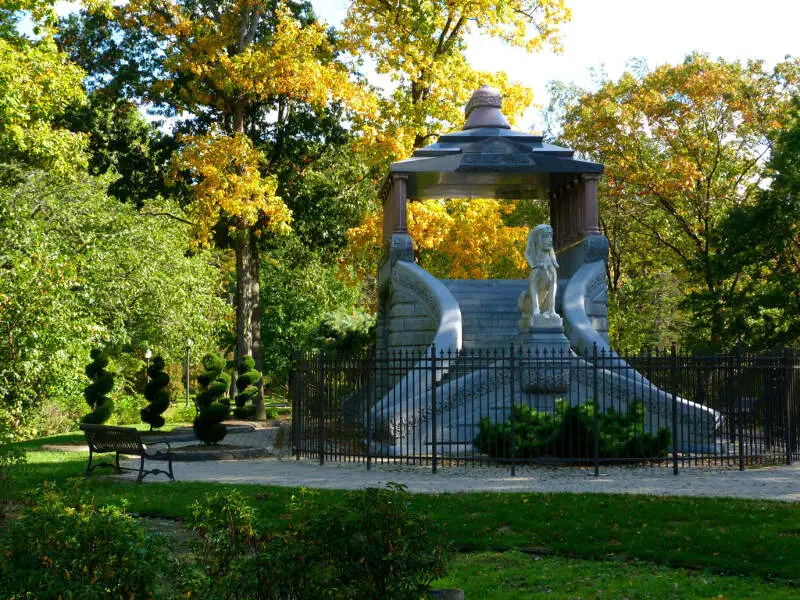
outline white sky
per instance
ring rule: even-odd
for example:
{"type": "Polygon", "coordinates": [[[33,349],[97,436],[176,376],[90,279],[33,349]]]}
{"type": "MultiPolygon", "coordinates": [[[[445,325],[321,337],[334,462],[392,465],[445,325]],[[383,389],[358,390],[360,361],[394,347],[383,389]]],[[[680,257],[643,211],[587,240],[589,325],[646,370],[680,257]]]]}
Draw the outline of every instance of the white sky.
{"type": "MultiPolygon", "coordinates": [[[[508,48],[500,43],[475,36],[468,41],[468,58],[475,68],[488,71],[501,67],[513,78],[532,88],[536,105],[547,105],[546,83],[551,80],[573,81],[584,87],[592,86],[591,69],[604,69],[612,79],[620,76],[631,58],[645,58],[650,68],[665,63],[677,63],[694,50],[730,60],[763,59],[770,66],[789,55],[800,56],[800,0],[672,0],[656,2],[652,0],[565,0],[573,12],[572,21],[563,27],[564,52],[558,56],[547,50],[534,54],[508,48]]],[[[316,12],[324,21],[338,26],[345,15],[347,0],[311,0],[316,12]]],[[[520,129],[541,128],[536,109],[532,108],[526,114],[520,129]]]]}

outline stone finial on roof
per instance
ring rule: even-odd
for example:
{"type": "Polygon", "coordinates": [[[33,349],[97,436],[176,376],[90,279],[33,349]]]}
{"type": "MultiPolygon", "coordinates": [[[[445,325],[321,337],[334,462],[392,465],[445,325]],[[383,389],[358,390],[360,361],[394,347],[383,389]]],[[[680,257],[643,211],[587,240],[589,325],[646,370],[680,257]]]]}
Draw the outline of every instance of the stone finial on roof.
{"type": "Polygon", "coordinates": [[[484,85],[474,92],[465,109],[466,122],[463,129],[465,130],[486,127],[490,127],[510,129],[510,125],[500,110],[502,106],[502,99],[499,91],[487,85],[484,85]]]}

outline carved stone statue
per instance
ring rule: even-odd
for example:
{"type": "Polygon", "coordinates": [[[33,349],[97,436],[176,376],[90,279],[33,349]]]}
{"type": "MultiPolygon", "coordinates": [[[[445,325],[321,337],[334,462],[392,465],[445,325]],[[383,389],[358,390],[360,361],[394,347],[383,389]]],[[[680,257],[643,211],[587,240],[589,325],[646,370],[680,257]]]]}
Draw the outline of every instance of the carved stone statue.
{"type": "Polygon", "coordinates": [[[558,264],[553,247],[553,230],[548,224],[541,224],[531,230],[528,237],[525,256],[531,270],[528,280],[528,292],[523,292],[519,300],[519,306],[523,316],[521,324],[528,318],[529,326],[533,326],[535,316],[559,318],[555,310],[555,302],[558,276],[557,272],[558,264]]]}

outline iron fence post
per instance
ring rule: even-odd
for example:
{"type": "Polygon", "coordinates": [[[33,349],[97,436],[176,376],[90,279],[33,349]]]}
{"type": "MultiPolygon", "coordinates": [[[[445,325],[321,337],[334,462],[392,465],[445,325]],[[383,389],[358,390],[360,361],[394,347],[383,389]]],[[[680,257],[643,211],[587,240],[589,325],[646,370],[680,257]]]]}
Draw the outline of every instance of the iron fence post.
{"type": "Polygon", "coordinates": [[[367,470],[371,470],[371,450],[373,441],[372,436],[372,416],[371,414],[372,408],[375,404],[375,400],[378,374],[377,369],[378,362],[377,357],[371,353],[367,357],[367,368],[368,386],[369,390],[367,395],[366,418],[367,435],[366,444],[366,466],[367,470]]]}
{"type": "Polygon", "coordinates": [[[514,403],[515,397],[515,364],[514,347],[513,342],[510,347],[510,409],[511,431],[511,476],[516,477],[516,443],[515,420],[515,407],[514,403]]]}
{"type": "Polygon", "coordinates": [[[672,415],[672,432],[673,446],[672,450],[673,468],[673,475],[678,475],[678,407],[676,390],[677,382],[677,360],[676,345],[673,341],[671,348],[671,365],[670,376],[672,415]]]}
{"type": "Polygon", "coordinates": [[[431,413],[432,435],[432,473],[436,474],[437,470],[437,412],[436,408],[437,398],[436,371],[436,346],[434,342],[431,347],[431,413]]]}
{"type": "MultiPolygon", "coordinates": [[[[745,450],[744,427],[744,414],[742,394],[736,394],[737,406],[737,413],[739,449],[739,470],[744,472],[745,466],[745,459],[744,454],[745,450]]],[[[742,356],[738,345],[735,356],[735,362],[734,373],[742,372],[742,356]]]]}
{"type": "Polygon", "coordinates": [[[594,476],[599,478],[599,395],[598,372],[599,368],[598,361],[598,350],[596,341],[593,345],[593,434],[593,438],[594,447],[593,451],[594,457],[594,476]]]}
{"type": "Polygon", "coordinates": [[[785,436],[786,464],[792,465],[792,443],[791,426],[792,422],[791,415],[792,410],[791,401],[791,397],[793,362],[791,354],[788,348],[784,348],[785,397],[786,407],[785,436]]]}
{"type": "Polygon", "coordinates": [[[318,355],[317,362],[319,378],[318,387],[318,400],[320,407],[319,419],[320,427],[320,433],[319,438],[320,442],[319,453],[319,464],[324,466],[326,440],[325,427],[325,417],[326,413],[325,406],[325,393],[324,389],[325,381],[324,373],[325,367],[324,355],[321,351],[318,355]]]}
{"type": "Polygon", "coordinates": [[[300,410],[299,387],[297,383],[297,375],[296,371],[299,362],[298,357],[299,353],[296,351],[292,353],[292,362],[289,374],[289,387],[291,396],[292,416],[292,445],[296,460],[300,460],[300,421],[299,416],[302,411],[300,410]]]}

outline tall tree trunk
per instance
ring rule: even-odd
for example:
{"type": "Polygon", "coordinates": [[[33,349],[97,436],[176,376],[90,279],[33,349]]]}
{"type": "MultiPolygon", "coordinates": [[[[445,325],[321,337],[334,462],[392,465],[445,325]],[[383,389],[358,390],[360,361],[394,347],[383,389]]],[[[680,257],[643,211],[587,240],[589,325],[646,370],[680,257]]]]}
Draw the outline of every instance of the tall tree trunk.
{"type": "MultiPolygon", "coordinates": [[[[242,225],[237,232],[236,254],[237,258],[237,350],[236,363],[238,372],[243,374],[243,359],[249,355],[254,359],[257,371],[263,372],[260,342],[261,338],[260,325],[261,312],[260,291],[260,268],[259,241],[253,230],[242,225]]],[[[233,111],[233,125],[235,133],[245,134],[244,102],[237,102],[233,111]]],[[[259,392],[255,402],[255,417],[260,420],[266,419],[263,379],[263,374],[258,383],[259,392]]]]}
{"type": "MultiPolygon", "coordinates": [[[[250,356],[255,360],[257,370],[262,371],[260,340],[260,266],[258,239],[250,228],[242,227],[237,232],[236,248],[237,268],[237,308],[236,312],[237,342],[237,369],[240,373],[244,372],[243,361],[246,356],[250,356]]],[[[255,415],[257,419],[265,419],[266,415],[264,399],[263,378],[258,381],[259,394],[255,403],[255,415]]]]}
{"type": "Polygon", "coordinates": [[[251,235],[250,242],[250,253],[251,301],[252,312],[250,316],[252,341],[252,356],[258,369],[262,374],[258,382],[258,395],[255,402],[255,417],[259,420],[266,419],[263,373],[261,350],[261,329],[260,264],[259,240],[256,235],[251,235]]]}
{"type": "Polygon", "coordinates": [[[236,274],[237,288],[236,311],[236,349],[237,371],[242,372],[242,362],[245,356],[251,355],[253,342],[252,321],[253,308],[252,303],[252,269],[251,265],[252,255],[250,239],[251,233],[247,227],[240,226],[236,233],[235,249],[236,255],[236,274]]]}

